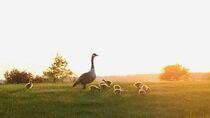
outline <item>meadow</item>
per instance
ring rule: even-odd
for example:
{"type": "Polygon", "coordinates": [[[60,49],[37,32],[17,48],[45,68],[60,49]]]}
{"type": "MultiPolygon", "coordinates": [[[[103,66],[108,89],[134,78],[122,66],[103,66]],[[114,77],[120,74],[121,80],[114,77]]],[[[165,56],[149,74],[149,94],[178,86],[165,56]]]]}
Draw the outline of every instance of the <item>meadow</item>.
{"type": "Polygon", "coordinates": [[[80,85],[75,88],[72,87],[72,83],[59,83],[55,84],[51,83],[35,84],[31,90],[27,90],[24,88],[24,84],[10,84],[0,85],[0,118],[210,118],[210,81],[184,81],[176,82],[145,82],[151,88],[151,92],[147,96],[142,96],[138,95],[135,87],[133,87],[133,82],[126,82],[116,83],[122,85],[122,89],[128,90],[128,94],[118,95],[113,95],[112,90],[108,90],[103,92],[91,92],[87,89],[84,91],[80,85]]]}

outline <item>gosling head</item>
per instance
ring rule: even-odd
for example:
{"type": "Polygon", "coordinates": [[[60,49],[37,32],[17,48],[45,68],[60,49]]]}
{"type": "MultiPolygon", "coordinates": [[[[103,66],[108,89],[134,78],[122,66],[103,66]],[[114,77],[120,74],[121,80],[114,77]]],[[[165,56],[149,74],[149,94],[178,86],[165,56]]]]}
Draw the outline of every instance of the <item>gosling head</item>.
{"type": "Polygon", "coordinates": [[[29,80],[29,83],[32,83],[32,80],[29,80]]]}

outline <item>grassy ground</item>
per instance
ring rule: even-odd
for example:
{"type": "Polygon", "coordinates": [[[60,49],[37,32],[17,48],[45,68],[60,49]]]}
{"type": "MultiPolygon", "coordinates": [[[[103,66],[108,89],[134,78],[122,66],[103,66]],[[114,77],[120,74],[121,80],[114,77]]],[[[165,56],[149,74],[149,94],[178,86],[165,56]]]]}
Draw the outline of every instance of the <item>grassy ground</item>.
{"type": "Polygon", "coordinates": [[[96,93],[90,92],[87,90],[82,90],[80,86],[72,88],[70,83],[58,84],[34,84],[34,87],[30,90],[25,90],[23,84],[17,85],[0,85],[0,118],[210,118],[210,81],[202,81],[198,82],[193,81],[189,82],[154,82],[146,83],[151,87],[152,91],[146,96],[141,96],[137,95],[136,89],[132,85],[132,83],[120,83],[124,89],[128,90],[128,94],[122,95],[113,95],[112,90],[104,91],[106,92],[96,93]]]}

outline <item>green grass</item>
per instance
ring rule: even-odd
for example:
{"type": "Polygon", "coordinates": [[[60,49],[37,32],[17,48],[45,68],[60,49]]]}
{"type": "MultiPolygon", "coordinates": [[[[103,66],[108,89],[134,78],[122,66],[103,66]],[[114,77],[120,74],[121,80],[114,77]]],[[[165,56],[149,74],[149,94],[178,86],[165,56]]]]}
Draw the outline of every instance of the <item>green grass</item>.
{"type": "Polygon", "coordinates": [[[201,81],[199,82],[192,81],[188,82],[154,82],[147,83],[152,89],[150,93],[146,96],[138,96],[136,90],[131,83],[119,83],[124,89],[128,90],[128,93],[124,95],[113,95],[112,90],[105,91],[100,93],[95,92],[91,92],[87,90],[83,90],[81,86],[77,86],[76,88],[72,88],[72,86],[70,83],[58,84],[34,84],[34,87],[30,90],[24,89],[24,84],[16,85],[0,85],[0,118],[210,118],[210,81],[201,81]]]}

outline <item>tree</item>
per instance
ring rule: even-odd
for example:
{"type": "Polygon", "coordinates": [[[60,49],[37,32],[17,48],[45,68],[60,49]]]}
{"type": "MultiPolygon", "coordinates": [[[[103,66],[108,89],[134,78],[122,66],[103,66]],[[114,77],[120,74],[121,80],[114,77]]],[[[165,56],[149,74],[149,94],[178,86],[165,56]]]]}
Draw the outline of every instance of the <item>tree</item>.
{"type": "Polygon", "coordinates": [[[44,77],[37,75],[36,75],[33,80],[33,83],[40,83],[44,82],[44,77]]]}
{"type": "Polygon", "coordinates": [[[62,82],[64,78],[69,75],[73,74],[73,72],[69,69],[67,69],[68,63],[63,57],[58,54],[57,54],[55,58],[54,57],[54,61],[51,66],[47,68],[47,70],[43,72],[44,76],[48,76],[46,77],[53,79],[53,82],[56,82],[58,80],[62,80],[62,82]]]}
{"type": "Polygon", "coordinates": [[[189,73],[189,69],[186,68],[179,64],[173,64],[175,65],[171,65],[165,66],[162,70],[162,72],[159,77],[160,80],[184,80],[189,79],[190,74],[189,73]]]}
{"type": "Polygon", "coordinates": [[[33,80],[33,74],[29,72],[23,71],[19,71],[18,69],[14,69],[10,71],[6,71],[4,74],[4,76],[8,83],[15,83],[19,84],[20,83],[26,83],[30,81],[28,80],[33,80]]]}

